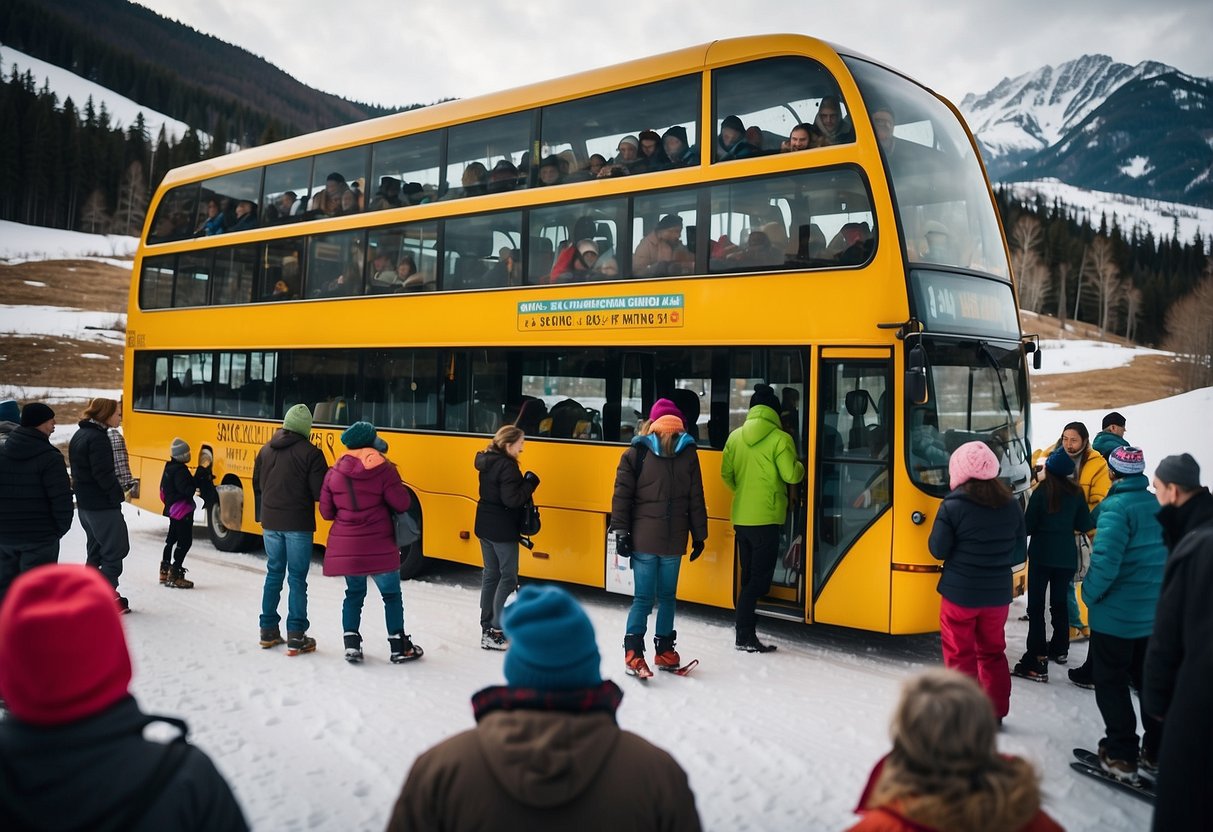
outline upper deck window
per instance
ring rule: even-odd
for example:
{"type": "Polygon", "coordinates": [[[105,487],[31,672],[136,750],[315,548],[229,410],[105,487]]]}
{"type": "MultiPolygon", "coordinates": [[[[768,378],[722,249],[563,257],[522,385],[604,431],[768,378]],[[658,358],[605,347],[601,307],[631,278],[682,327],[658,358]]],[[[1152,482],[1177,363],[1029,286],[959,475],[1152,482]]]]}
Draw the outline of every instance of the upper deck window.
{"type": "Polygon", "coordinates": [[[444,199],[463,198],[513,190],[518,187],[525,187],[532,117],[528,111],[455,126],[449,129],[446,177],[444,199]]]}
{"type": "Polygon", "coordinates": [[[1004,277],[1010,273],[989,187],[969,137],[948,105],[927,90],[887,69],[850,57],[846,61],[860,90],[892,183],[893,197],[902,223],[904,252],[908,262],[972,269],[1004,277]]]}
{"type": "Polygon", "coordinates": [[[854,134],[849,110],[832,75],[816,61],[802,57],[783,57],[750,62],[713,72],[715,137],[714,158],[718,162],[788,151],[801,150],[854,142],[854,134]]]}

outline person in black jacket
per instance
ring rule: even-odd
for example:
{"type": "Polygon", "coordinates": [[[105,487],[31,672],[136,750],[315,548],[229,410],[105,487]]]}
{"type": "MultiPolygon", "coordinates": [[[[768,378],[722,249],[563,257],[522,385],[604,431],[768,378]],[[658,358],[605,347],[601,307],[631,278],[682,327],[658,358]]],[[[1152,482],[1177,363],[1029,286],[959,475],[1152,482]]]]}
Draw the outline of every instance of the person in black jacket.
{"type": "Polygon", "coordinates": [[[73,514],[72,491],[62,454],[50,443],[49,438],[55,427],[54,412],[42,402],[26,403],[20,415],[20,425],[8,434],[0,449],[0,602],[17,575],[38,565],[58,562],[60,538],[70,529],[73,514]]]}
{"type": "Polygon", "coordinates": [[[313,413],[303,404],[296,404],[287,411],[282,426],[259,451],[254,463],[253,482],[256,520],[262,525],[267,567],[260,618],[260,646],[266,650],[284,642],[279,625],[281,618],[278,609],[284,577],[289,587],[286,642],[288,655],[312,652],[316,647],[315,639],[307,635],[307,578],[312,552],[316,510],[328,465],[322,451],[310,442],[313,413]]]}
{"type": "Polygon", "coordinates": [[[0,691],[11,714],[0,723],[0,827],[8,831],[78,829],[93,832],[149,832],[153,830],[240,832],[249,828],[228,784],[205,753],[185,741],[186,725],[181,720],[144,714],[130,694],[131,662],[111,588],[97,571],[76,564],[44,566],[18,577],[0,612],[0,691]],[[180,735],[166,743],[144,738],[144,727],[153,722],[166,722],[179,728],[180,735]]]}
{"type": "Polygon", "coordinates": [[[519,533],[523,509],[539,484],[539,477],[532,472],[522,473],[518,460],[523,450],[525,439],[524,430],[514,425],[506,425],[499,429],[486,449],[475,454],[474,465],[479,474],[479,498],[476,511],[474,530],[480,542],[484,566],[480,603],[481,647],[490,650],[505,650],[508,646],[501,627],[501,616],[506,600],[518,586],[519,533]]]}
{"type": "Polygon", "coordinates": [[[195,582],[184,577],[187,571],[182,563],[192,545],[193,535],[194,495],[198,488],[198,483],[187,467],[192,453],[187,442],[175,437],[170,447],[170,460],[165,466],[160,485],[160,495],[164,506],[163,515],[169,518],[169,526],[160,566],[159,579],[161,584],[173,588],[192,589],[195,582]],[[173,552],[174,544],[176,548],[175,557],[173,552]]]}
{"type": "Polygon", "coordinates": [[[951,491],[940,505],[928,542],[931,555],[944,563],[937,590],[941,595],[940,628],[944,665],[977,679],[991,700],[1000,722],[1009,712],[1011,681],[1006,654],[1005,625],[1012,596],[1012,568],[1026,558],[1025,517],[1009,488],[999,479],[1000,463],[991,449],[983,442],[973,441],[956,448],[949,461],[951,491]]]}
{"type": "MultiPolygon", "coordinates": [[[[1157,514],[1169,552],[1145,662],[1141,701],[1143,711],[1163,720],[1163,734],[1158,757],[1154,830],[1205,830],[1213,828],[1213,795],[1208,787],[1213,781],[1213,673],[1213,609],[1208,602],[1213,586],[1213,495],[1200,484],[1199,466],[1191,455],[1185,453],[1164,458],[1157,468],[1152,485],[1162,508],[1157,514]]],[[[1139,769],[1149,763],[1139,758],[1139,769]]]]}
{"type": "Polygon", "coordinates": [[[117,602],[123,612],[129,612],[129,603],[117,592],[125,558],[130,550],[129,536],[122,510],[125,494],[117,476],[114,449],[107,431],[122,422],[119,404],[115,399],[94,398],[84,412],[78,430],[69,443],[69,460],[79,516],[87,538],[87,564],[99,569],[114,589],[117,602]]]}

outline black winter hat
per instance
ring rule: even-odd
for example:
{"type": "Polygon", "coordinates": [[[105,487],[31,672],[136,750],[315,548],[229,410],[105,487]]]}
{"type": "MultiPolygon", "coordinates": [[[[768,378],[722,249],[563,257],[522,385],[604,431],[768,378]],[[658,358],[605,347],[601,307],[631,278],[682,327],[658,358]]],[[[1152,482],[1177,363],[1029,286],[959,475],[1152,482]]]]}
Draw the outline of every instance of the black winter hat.
{"type": "Polygon", "coordinates": [[[1200,488],[1200,466],[1188,452],[1165,457],[1156,469],[1155,476],[1160,482],[1179,486],[1186,489],[1194,490],[1200,488]]]}
{"type": "Polygon", "coordinates": [[[1105,430],[1110,426],[1114,425],[1124,428],[1126,425],[1126,420],[1124,416],[1118,412],[1114,411],[1104,416],[1102,423],[1101,429],[1105,430]]]}
{"type": "Polygon", "coordinates": [[[39,402],[30,402],[23,407],[21,413],[21,419],[20,423],[22,427],[37,427],[55,418],[55,413],[50,407],[43,403],[39,402]]]}
{"type": "Polygon", "coordinates": [[[770,385],[763,383],[759,383],[755,385],[755,391],[750,400],[750,408],[760,405],[765,405],[771,408],[778,414],[781,410],[781,404],[773,389],[770,385]]]}

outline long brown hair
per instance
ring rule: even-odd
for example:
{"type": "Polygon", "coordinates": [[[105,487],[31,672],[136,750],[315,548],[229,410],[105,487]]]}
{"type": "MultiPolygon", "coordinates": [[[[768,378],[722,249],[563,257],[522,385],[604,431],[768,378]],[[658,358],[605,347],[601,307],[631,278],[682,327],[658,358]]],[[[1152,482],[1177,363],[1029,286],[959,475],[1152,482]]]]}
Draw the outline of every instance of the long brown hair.
{"type": "Polygon", "coordinates": [[[102,423],[106,423],[114,414],[118,410],[119,402],[113,399],[98,397],[91,400],[88,406],[82,414],[85,419],[90,419],[102,423]]]}
{"type": "Polygon", "coordinates": [[[1046,467],[1044,485],[1047,491],[1047,513],[1052,514],[1057,513],[1061,508],[1065,496],[1071,494],[1076,496],[1083,497],[1082,489],[1068,477],[1055,474],[1046,467]]]}
{"type": "Polygon", "coordinates": [[[1037,775],[1025,760],[1000,756],[996,746],[997,724],[989,699],[972,679],[952,670],[935,667],[906,681],[889,730],[894,743],[866,805],[870,809],[896,802],[905,817],[935,828],[963,832],[1021,829],[1041,807],[1037,775]]]}
{"type": "Polygon", "coordinates": [[[1008,486],[1000,478],[996,477],[989,480],[971,479],[963,483],[961,487],[973,501],[985,507],[996,508],[1002,507],[1013,499],[1013,494],[1008,486]]]}

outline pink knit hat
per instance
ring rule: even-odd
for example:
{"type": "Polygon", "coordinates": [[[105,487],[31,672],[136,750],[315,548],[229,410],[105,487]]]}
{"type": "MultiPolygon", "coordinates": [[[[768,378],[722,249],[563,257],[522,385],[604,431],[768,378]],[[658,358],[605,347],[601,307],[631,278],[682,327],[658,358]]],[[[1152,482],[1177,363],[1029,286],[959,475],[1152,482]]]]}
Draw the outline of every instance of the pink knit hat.
{"type": "Polygon", "coordinates": [[[962,445],[953,452],[949,461],[950,487],[955,489],[971,479],[990,480],[998,476],[1000,469],[999,461],[991,450],[984,442],[972,441],[962,445]]]}
{"type": "Polygon", "coordinates": [[[659,398],[652,406],[649,415],[650,421],[655,421],[665,415],[674,415],[681,421],[685,421],[681,412],[675,404],[670,399],[664,398],[659,398]]]}

